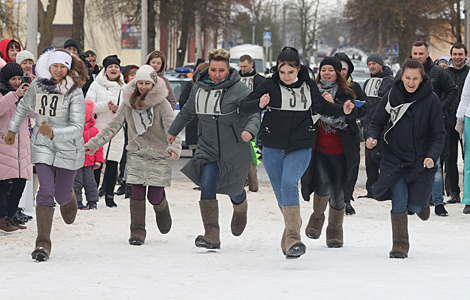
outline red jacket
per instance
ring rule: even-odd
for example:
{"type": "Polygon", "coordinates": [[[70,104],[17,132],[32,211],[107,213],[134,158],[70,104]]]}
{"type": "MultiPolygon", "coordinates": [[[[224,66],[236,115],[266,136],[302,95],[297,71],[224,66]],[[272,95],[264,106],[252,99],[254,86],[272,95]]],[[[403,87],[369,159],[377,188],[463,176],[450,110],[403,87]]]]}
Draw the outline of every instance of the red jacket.
{"type": "MultiPolygon", "coordinates": [[[[84,125],[84,129],[83,136],[85,144],[92,138],[96,136],[98,134],[99,130],[95,127],[93,126],[96,124],[96,120],[94,118],[90,118],[90,120],[84,125]]],[[[103,152],[103,148],[101,148],[98,150],[92,155],[85,154],[85,158],[84,167],[89,166],[93,166],[97,162],[104,163],[103,152]]]]}

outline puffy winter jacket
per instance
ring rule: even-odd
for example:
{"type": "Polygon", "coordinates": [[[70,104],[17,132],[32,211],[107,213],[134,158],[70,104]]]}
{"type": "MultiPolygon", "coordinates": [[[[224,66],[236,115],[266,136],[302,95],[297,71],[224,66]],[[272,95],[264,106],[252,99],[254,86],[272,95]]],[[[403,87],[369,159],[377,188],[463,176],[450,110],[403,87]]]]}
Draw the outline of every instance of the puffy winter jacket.
{"type": "MultiPolygon", "coordinates": [[[[86,143],[92,138],[96,136],[99,132],[99,130],[95,127],[93,126],[97,123],[96,122],[94,118],[90,118],[90,119],[84,126],[84,130],[83,134],[84,142],[86,143]]],[[[103,148],[100,148],[92,155],[85,154],[85,162],[83,166],[85,167],[90,166],[94,166],[96,162],[102,163],[104,162],[103,153],[103,148]]]]}

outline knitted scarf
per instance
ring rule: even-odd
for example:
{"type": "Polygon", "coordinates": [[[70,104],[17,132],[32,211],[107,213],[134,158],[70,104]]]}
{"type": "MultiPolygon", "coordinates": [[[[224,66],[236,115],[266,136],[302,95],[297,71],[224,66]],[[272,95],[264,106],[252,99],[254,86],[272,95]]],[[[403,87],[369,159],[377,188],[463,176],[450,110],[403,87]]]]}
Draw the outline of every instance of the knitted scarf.
{"type": "MultiPolygon", "coordinates": [[[[320,124],[324,129],[327,133],[332,132],[336,132],[335,127],[342,130],[346,129],[348,125],[345,117],[334,117],[321,115],[320,120],[320,124]]],[[[320,79],[317,85],[321,94],[325,92],[329,92],[334,100],[338,89],[338,85],[337,81],[327,81],[320,79]]]]}

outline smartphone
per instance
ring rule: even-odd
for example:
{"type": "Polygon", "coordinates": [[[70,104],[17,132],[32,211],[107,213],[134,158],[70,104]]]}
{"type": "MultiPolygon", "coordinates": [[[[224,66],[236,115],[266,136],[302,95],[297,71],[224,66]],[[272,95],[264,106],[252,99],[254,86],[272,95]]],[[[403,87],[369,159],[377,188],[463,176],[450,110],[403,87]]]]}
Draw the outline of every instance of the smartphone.
{"type": "Polygon", "coordinates": [[[25,83],[30,84],[30,81],[31,77],[29,76],[22,76],[22,84],[25,83]]]}

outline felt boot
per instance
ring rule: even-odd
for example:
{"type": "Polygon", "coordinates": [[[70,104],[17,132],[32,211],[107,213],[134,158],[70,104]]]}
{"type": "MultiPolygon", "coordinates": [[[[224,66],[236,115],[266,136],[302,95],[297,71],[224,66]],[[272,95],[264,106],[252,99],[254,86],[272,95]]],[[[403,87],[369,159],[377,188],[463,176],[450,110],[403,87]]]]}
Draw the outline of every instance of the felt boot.
{"type": "Polygon", "coordinates": [[[162,202],[158,204],[153,206],[156,216],[156,220],[157,226],[162,234],[167,234],[170,230],[172,225],[172,221],[169,208],[169,205],[167,201],[165,191],[163,195],[163,200],[162,202]]]}
{"type": "Polygon", "coordinates": [[[310,217],[309,221],[305,230],[306,236],[312,239],[317,239],[320,237],[322,229],[325,219],[325,215],[324,213],[326,209],[329,199],[329,195],[324,196],[320,196],[314,193],[313,212],[310,217]]]}
{"type": "Polygon", "coordinates": [[[219,220],[218,202],[215,198],[214,200],[200,200],[199,203],[203,222],[205,231],[205,235],[199,235],[195,241],[195,246],[208,249],[220,249],[220,236],[219,225],[218,218],[219,220]]]}
{"type": "Polygon", "coordinates": [[[422,220],[425,221],[429,219],[430,215],[430,206],[428,205],[419,213],[417,213],[418,217],[422,220]]]}
{"type": "Polygon", "coordinates": [[[40,262],[48,260],[51,252],[51,241],[50,237],[53,219],[54,211],[54,207],[44,206],[37,206],[36,209],[37,231],[38,232],[35,249],[32,254],[32,259],[40,262]]]}
{"type": "Polygon", "coordinates": [[[146,237],[145,222],[146,211],[145,206],[145,200],[135,200],[130,198],[129,202],[130,204],[130,218],[131,216],[130,233],[129,244],[134,245],[141,246],[144,242],[146,237]]]}
{"type": "Polygon", "coordinates": [[[405,212],[398,214],[391,213],[392,232],[392,236],[393,244],[392,249],[389,254],[390,258],[406,258],[409,250],[408,222],[408,215],[406,211],[405,212]]]}
{"type": "Polygon", "coordinates": [[[331,207],[330,204],[328,224],[326,231],[326,243],[329,248],[339,248],[343,247],[343,223],[345,206],[341,210],[337,210],[331,207]]]}
{"type": "Polygon", "coordinates": [[[74,192],[72,190],[72,197],[70,201],[66,204],[60,206],[60,211],[63,219],[66,224],[72,224],[74,221],[77,213],[78,207],[77,200],[74,192]]]}
{"type": "Polygon", "coordinates": [[[236,236],[240,236],[243,232],[246,226],[247,220],[247,199],[246,196],[242,203],[238,204],[233,204],[233,210],[234,208],[231,224],[231,230],[233,235],[236,236]]]}
{"type": "Polygon", "coordinates": [[[283,214],[285,225],[285,236],[284,234],[285,238],[286,259],[297,258],[306,253],[306,247],[301,241],[300,231],[301,223],[300,209],[300,205],[293,206],[282,206],[281,210],[283,214]]]}

